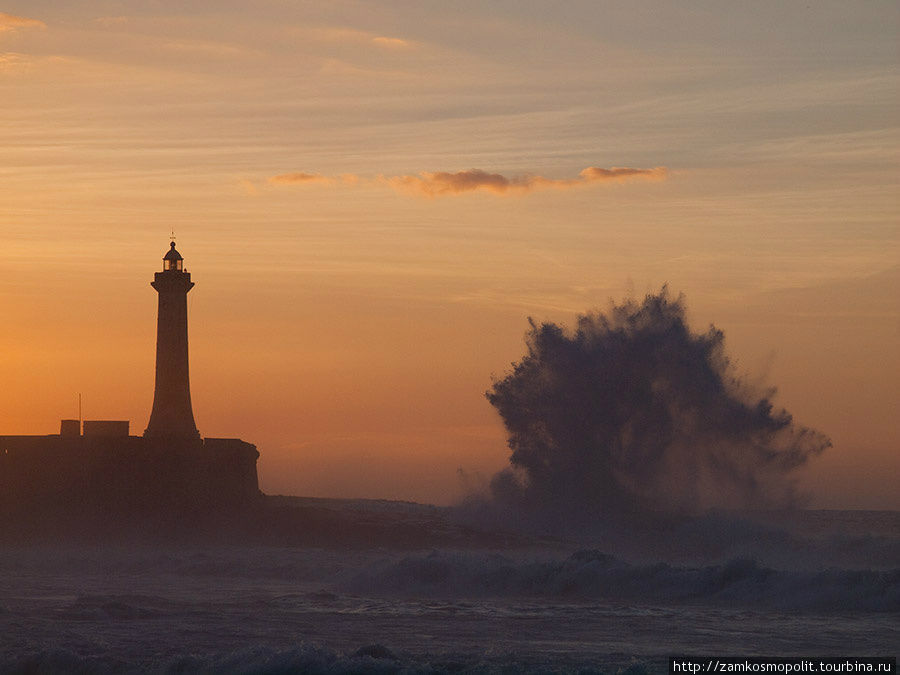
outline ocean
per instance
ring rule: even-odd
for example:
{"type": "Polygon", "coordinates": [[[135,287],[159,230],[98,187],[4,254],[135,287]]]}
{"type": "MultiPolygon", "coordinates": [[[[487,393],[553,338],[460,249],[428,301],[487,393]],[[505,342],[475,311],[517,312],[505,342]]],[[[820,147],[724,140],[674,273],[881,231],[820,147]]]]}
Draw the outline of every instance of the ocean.
{"type": "MultiPolygon", "coordinates": [[[[668,656],[679,654],[782,656],[896,656],[900,645],[900,512],[808,511],[789,519],[757,517],[748,534],[722,542],[729,528],[721,518],[698,521],[648,552],[596,541],[547,540],[490,546],[454,541],[452,545],[424,548],[378,545],[333,546],[236,544],[6,545],[0,554],[0,673],[565,673],[666,672],[668,656]],[[671,542],[684,541],[696,550],[703,531],[713,543],[694,556],[671,542]]],[[[333,507],[376,517],[388,506],[334,501],[333,507]]],[[[394,507],[420,513],[413,504],[394,507]]]]}

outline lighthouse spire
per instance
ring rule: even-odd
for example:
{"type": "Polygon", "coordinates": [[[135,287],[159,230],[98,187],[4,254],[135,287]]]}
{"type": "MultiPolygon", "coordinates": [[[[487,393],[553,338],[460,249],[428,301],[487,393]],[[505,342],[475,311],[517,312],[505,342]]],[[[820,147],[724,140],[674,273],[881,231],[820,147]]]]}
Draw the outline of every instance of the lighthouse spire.
{"type": "Polygon", "coordinates": [[[190,281],[190,273],[183,270],[183,256],[176,250],[174,239],[170,244],[170,249],[163,258],[163,271],[155,273],[151,286],[158,292],[158,318],[155,387],[152,411],[144,436],[175,442],[200,439],[193,416],[190,393],[188,361],[187,294],[195,284],[190,281]]]}

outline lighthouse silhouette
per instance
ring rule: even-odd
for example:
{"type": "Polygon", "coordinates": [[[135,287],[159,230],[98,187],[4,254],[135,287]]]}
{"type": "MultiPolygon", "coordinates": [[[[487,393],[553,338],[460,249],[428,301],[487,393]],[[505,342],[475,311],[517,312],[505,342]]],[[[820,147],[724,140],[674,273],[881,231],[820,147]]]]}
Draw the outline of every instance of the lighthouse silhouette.
{"type": "Polygon", "coordinates": [[[183,269],[184,260],[171,241],[169,250],[163,258],[163,271],[155,273],[151,286],[158,292],[158,317],[155,386],[153,405],[148,425],[144,433],[144,437],[176,442],[197,440],[201,437],[195,423],[190,396],[188,357],[187,294],[194,285],[188,272],[183,269]]]}
{"type": "Polygon", "coordinates": [[[57,536],[65,531],[102,534],[122,532],[121,523],[130,522],[143,532],[151,522],[153,531],[183,532],[187,529],[224,524],[241,509],[262,503],[256,464],[260,454],[255,445],[237,438],[200,436],[194,420],[190,392],[188,358],[187,294],[194,285],[173,240],[163,259],[163,267],[150,285],[158,292],[158,315],[155,390],[151,415],[143,436],[130,436],[128,420],[62,420],[59,434],[28,436],[0,434],[0,542],[8,531],[16,537],[31,532],[57,536]]]}

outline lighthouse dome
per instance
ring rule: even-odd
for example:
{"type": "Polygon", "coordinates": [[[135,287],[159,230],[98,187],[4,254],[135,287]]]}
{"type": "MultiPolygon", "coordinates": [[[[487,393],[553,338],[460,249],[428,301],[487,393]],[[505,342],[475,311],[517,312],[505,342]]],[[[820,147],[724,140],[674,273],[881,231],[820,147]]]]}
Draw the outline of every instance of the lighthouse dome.
{"type": "Polygon", "coordinates": [[[170,244],[170,249],[163,258],[164,263],[163,270],[166,271],[182,271],[183,267],[183,258],[179,252],[175,248],[175,243],[173,240],[170,244]]]}
{"type": "Polygon", "coordinates": [[[164,260],[183,260],[183,258],[179,252],[175,248],[175,243],[173,240],[170,244],[170,249],[164,257],[164,260]]]}

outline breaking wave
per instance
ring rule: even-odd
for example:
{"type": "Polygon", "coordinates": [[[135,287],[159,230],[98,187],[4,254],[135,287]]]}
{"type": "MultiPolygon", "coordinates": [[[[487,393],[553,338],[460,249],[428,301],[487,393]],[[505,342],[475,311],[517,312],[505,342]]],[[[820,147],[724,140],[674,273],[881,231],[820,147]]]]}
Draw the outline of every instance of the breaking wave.
{"type": "MultiPolygon", "coordinates": [[[[240,675],[285,675],[289,673],[303,673],[307,675],[360,675],[364,673],[378,675],[440,675],[454,673],[476,673],[509,675],[539,673],[577,673],[585,675],[623,672],[621,668],[601,669],[588,663],[573,663],[561,666],[557,663],[528,663],[511,654],[447,654],[436,656],[413,656],[394,652],[380,644],[365,645],[352,653],[344,654],[322,647],[304,644],[292,649],[280,650],[267,647],[254,647],[225,654],[175,657],[167,662],[126,663],[115,658],[83,656],[68,650],[54,650],[28,655],[7,664],[0,663],[1,672],[12,674],[53,673],[85,673],[126,675],[151,672],[160,674],[193,673],[240,675]]],[[[643,663],[635,662],[623,671],[628,675],[645,675],[656,670],[643,663]]]]}
{"type": "Polygon", "coordinates": [[[538,323],[529,318],[525,356],[485,393],[507,428],[511,465],[492,477],[489,496],[471,495],[472,500],[488,498],[488,506],[508,510],[556,532],[560,527],[582,529],[602,521],[638,513],[699,514],[713,508],[793,508],[804,501],[795,488],[797,471],[832,445],[826,435],[795,423],[788,411],[774,407],[775,388],[760,390],[738,374],[725,352],[723,332],[711,325],[706,332],[694,332],[688,325],[683,295],[673,300],[664,286],[658,294],[648,294],[641,303],[630,299],[603,312],[581,315],[572,329],[549,322],[538,323]]]}
{"type": "Polygon", "coordinates": [[[549,598],[566,601],[595,601],[673,603],[695,603],[783,610],[900,612],[900,568],[888,570],[859,570],[829,569],[815,572],[778,570],[763,566],[753,559],[735,558],[721,564],[697,567],[675,566],[665,563],[633,564],[594,550],[581,550],[562,560],[520,562],[503,555],[435,551],[428,554],[409,556],[361,571],[346,587],[352,592],[431,597],[500,597],[519,596],[549,598]]]}

